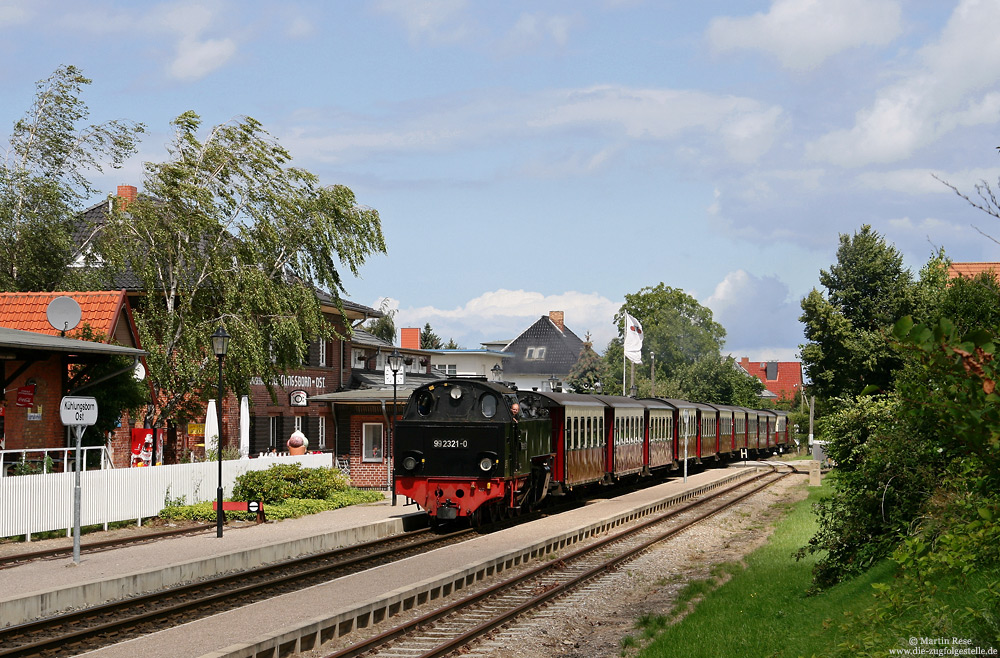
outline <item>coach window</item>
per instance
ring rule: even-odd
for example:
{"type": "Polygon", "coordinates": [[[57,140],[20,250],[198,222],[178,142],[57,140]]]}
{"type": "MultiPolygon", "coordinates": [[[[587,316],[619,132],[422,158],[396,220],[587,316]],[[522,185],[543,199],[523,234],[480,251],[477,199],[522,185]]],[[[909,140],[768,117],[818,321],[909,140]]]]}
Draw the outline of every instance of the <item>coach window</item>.
{"type": "Polygon", "coordinates": [[[383,458],[383,425],[380,423],[363,423],[363,462],[381,462],[383,458]]]}

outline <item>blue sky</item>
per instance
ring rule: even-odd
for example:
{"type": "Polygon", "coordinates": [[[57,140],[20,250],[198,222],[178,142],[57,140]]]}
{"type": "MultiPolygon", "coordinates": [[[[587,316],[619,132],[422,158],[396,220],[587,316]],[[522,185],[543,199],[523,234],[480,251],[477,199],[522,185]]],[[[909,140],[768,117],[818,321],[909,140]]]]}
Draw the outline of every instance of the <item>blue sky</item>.
{"type": "Polygon", "coordinates": [[[142,187],[142,162],[164,160],[170,120],[188,109],[200,114],[208,127],[244,114],[256,118],[324,183],[349,185],[362,203],[380,211],[389,254],[370,259],[358,279],[346,278],[347,298],[376,308],[384,297],[398,310],[397,327],[432,325],[438,335],[472,348],[482,340],[512,338],[549,310],[564,310],[567,325],[601,351],[617,331],[611,319],[626,295],[659,283],[683,289],[711,309],[728,332],[726,352],[755,359],[794,359],[802,337],[799,302],[834,261],[838,236],[869,223],[899,249],[915,272],[939,246],[957,261],[1000,260],[1000,247],[977,230],[1000,237],[1000,224],[955,196],[932,173],[970,193],[981,179],[995,184],[1000,174],[1000,38],[1000,4],[994,0],[778,0],[715,2],[599,0],[476,2],[469,0],[373,0],[369,2],[165,2],[0,0],[0,135],[6,136],[32,100],[35,83],[63,64],[77,65],[94,82],[83,92],[94,122],[123,117],[148,126],[139,154],[121,170],[91,176],[108,193],[124,182],[142,187]]]}

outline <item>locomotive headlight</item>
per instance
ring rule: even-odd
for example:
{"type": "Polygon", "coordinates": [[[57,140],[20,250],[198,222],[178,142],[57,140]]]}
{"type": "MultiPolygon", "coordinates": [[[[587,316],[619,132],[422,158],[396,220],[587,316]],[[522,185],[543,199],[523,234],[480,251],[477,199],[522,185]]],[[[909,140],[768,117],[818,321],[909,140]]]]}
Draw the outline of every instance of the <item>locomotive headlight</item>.
{"type": "Polygon", "coordinates": [[[492,469],[493,465],[493,461],[488,457],[483,457],[479,463],[480,469],[484,472],[488,472],[492,469]]]}
{"type": "Polygon", "coordinates": [[[417,464],[417,460],[412,456],[408,456],[403,459],[402,465],[404,470],[412,471],[416,468],[417,464]]]}
{"type": "Polygon", "coordinates": [[[452,388],[450,392],[450,397],[454,400],[458,400],[462,398],[463,392],[461,388],[456,386],[452,388]]]}

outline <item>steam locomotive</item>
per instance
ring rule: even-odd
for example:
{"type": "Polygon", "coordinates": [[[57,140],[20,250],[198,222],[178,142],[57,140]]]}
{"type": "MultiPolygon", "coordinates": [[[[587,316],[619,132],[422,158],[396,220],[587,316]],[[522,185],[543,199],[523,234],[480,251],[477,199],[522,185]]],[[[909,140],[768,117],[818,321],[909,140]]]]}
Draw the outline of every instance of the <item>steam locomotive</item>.
{"type": "Polygon", "coordinates": [[[786,412],[755,410],[735,406],[694,403],[684,400],[516,390],[481,378],[452,378],[427,384],[414,391],[395,429],[395,491],[414,501],[438,522],[466,518],[476,525],[507,518],[538,505],[549,496],[566,494],[579,487],[612,483],[623,479],[662,475],[681,466],[685,460],[695,463],[732,458],[745,452],[759,455],[783,450],[789,441],[786,412]]]}

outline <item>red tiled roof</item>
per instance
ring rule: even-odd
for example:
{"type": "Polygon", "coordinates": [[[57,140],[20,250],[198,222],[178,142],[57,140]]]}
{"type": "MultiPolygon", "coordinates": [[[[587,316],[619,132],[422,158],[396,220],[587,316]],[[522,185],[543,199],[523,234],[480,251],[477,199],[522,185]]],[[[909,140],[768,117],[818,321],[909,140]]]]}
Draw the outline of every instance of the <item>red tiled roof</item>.
{"type": "Polygon", "coordinates": [[[953,262],[949,267],[948,275],[950,279],[960,277],[973,278],[978,275],[985,272],[990,272],[995,278],[1000,272],[1000,262],[979,262],[957,263],[953,262]]]}
{"type": "Polygon", "coordinates": [[[772,380],[767,380],[767,361],[754,361],[746,357],[742,357],[740,364],[747,372],[761,380],[765,387],[779,398],[792,400],[803,383],[801,362],[777,362],[777,371],[776,378],[772,380]]]}
{"type": "Polygon", "coordinates": [[[80,305],[82,317],[80,325],[89,324],[92,328],[108,337],[113,336],[123,307],[126,302],[125,291],[65,292],[37,293],[33,292],[16,292],[0,293],[0,327],[53,335],[61,333],[49,324],[46,313],[47,305],[55,298],[61,296],[73,297],[80,305]]]}

